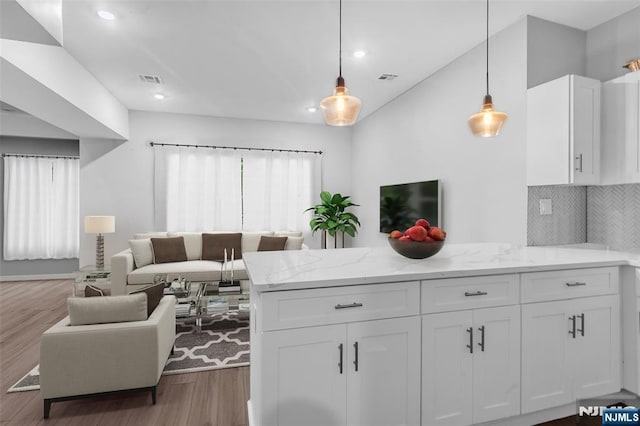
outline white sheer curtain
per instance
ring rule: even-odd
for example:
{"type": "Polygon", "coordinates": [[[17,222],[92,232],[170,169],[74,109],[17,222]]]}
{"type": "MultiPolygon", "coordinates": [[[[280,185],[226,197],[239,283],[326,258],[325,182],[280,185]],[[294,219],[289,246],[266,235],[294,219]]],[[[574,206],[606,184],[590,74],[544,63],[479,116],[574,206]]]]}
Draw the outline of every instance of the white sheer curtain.
{"type": "Polygon", "coordinates": [[[4,260],[54,259],[77,258],[79,253],[79,159],[15,156],[5,156],[4,164],[4,260]]]}
{"type": "Polygon", "coordinates": [[[155,198],[156,228],[161,230],[180,231],[242,230],[241,167],[241,156],[238,151],[232,150],[205,148],[156,146],[154,147],[155,167],[155,198]]]}
{"type": "Polygon", "coordinates": [[[244,216],[243,221],[245,230],[294,230],[306,232],[309,228],[308,224],[311,216],[311,212],[304,212],[307,208],[311,207],[320,190],[321,155],[310,153],[257,151],[246,151],[243,155],[243,207],[244,216]]]}

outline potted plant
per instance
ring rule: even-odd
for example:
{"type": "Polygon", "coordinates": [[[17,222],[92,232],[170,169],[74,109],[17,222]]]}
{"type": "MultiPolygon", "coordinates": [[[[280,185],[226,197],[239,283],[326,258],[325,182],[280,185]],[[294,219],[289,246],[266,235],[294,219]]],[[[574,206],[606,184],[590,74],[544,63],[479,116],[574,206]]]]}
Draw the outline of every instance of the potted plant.
{"type": "Polygon", "coordinates": [[[322,191],[320,194],[321,203],[309,208],[305,211],[313,211],[313,216],[310,225],[313,235],[317,231],[323,231],[322,248],[327,248],[326,237],[327,232],[334,240],[334,248],[337,248],[337,240],[336,235],[338,232],[342,233],[342,247],[344,247],[344,235],[345,233],[355,238],[360,222],[355,214],[345,211],[349,207],[359,205],[354,203],[350,200],[350,196],[343,196],[339,193],[333,194],[327,191],[322,191]]]}

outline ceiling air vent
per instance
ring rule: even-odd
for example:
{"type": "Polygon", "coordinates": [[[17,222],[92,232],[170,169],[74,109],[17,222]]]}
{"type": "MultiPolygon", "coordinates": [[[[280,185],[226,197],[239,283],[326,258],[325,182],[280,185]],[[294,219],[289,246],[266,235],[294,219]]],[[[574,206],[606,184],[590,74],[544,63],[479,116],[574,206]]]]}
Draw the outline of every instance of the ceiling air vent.
{"type": "Polygon", "coordinates": [[[394,79],[398,77],[398,75],[397,74],[383,73],[377,78],[380,80],[385,80],[389,81],[394,79]]]}
{"type": "Polygon", "coordinates": [[[161,84],[161,80],[159,76],[149,75],[141,75],[143,74],[139,75],[140,80],[147,83],[157,84],[161,84]]]}

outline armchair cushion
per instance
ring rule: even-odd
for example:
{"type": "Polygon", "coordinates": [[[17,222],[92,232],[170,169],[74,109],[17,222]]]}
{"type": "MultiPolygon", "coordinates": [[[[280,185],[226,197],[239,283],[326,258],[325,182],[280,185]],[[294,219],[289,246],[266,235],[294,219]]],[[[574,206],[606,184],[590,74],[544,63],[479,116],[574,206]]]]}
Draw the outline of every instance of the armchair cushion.
{"type": "Polygon", "coordinates": [[[187,261],[186,251],[184,241],[184,237],[178,237],[156,238],[151,238],[151,242],[154,256],[154,264],[164,263],[187,261]]]}
{"type": "Polygon", "coordinates": [[[139,294],[131,295],[81,298],[83,297],[71,297],[67,299],[67,303],[69,318],[69,322],[71,326],[138,321],[143,321],[147,319],[147,296],[144,292],[139,294]]]}

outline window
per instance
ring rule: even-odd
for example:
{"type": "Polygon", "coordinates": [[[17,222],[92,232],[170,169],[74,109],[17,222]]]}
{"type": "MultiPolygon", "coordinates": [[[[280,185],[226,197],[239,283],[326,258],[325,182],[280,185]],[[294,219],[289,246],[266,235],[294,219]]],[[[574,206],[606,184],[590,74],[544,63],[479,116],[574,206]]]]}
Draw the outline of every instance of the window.
{"type": "Polygon", "coordinates": [[[286,152],[259,150],[243,150],[161,146],[155,145],[156,217],[156,227],[174,231],[241,230],[307,230],[311,214],[303,212],[313,204],[314,196],[320,192],[320,155],[312,153],[286,152]]]}
{"type": "Polygon", "coordinates": [[[4,160],[4,260],[58,259],[69,258],[77,258],[79,253],[79,160],[75,158],[59,158],[39,156],[21,156],[5,155],[4,160]]]}

